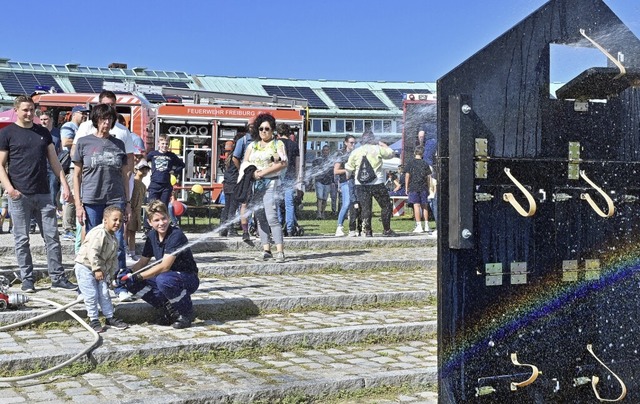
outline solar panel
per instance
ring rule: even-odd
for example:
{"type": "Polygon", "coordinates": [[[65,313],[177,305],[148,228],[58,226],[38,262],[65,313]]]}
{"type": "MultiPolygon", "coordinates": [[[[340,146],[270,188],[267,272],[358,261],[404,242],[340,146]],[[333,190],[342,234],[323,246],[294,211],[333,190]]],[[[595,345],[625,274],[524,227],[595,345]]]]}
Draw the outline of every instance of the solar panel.
{"type": "Polygon", "coordinates": [[[328,107],[311,88],[307,87],[285,86],[280,86],[262,85],[263,89],[270,95],[282,96],[284,97],[301,98],[308,101],[310,107],[321,109],[327,109],[328,107]]]}
{"type": "Polygon", "coordinates": [[[106,81],[117,82],[121,83],[122,80],[113,78],[105,79],[106,78],[88,77],[82,77],[70,76],[69,79],[74,88],[77,93],[100,93],[103,89],[103,82],[106,81]]]}
{"type": "Polygon", "coordinates": [[[340,109],[388,109],[386,105],[368,89],[360,88],[342,88],[324,87],[322,88],[325,92],[334,102],[340,109]]]}
{"type": "Polygon", "coordinates": [[[404,94],[409,94],[413,93],[430,94],[431,91],[424,89],[383,89],[383,91],[398,108],[402,108],[403,98],[404,94]]]}
{"type": "Polygon", "coordinates": [[[187,84],[188,83],[180,82],[176,82],[161,80],[153,80],[142,79],[138,80],[134,81],[139,84],[159,86],[167,87],[182,88],[189,88],[187,84]]]}
{"type": "Polygon", "coordinates": [[[61,92],[62,91],[52,75],[47,74],[16,72],[4,72],[0,74],[0,82],[8,94],[15,95],[25,94],[30,95],[35,92],[37,86],[44,86],[55,87],[56,91],[61,92]]]}

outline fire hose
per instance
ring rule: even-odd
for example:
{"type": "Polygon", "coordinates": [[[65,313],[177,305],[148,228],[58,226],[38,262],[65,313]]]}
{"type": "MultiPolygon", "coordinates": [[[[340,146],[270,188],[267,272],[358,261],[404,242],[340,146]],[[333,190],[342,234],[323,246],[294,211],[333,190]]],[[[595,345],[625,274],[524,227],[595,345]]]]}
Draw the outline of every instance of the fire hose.
{"type": "Polygon", "coordinates": [[[0,327],[0,332],[6,331],[15,328],[32,323],[41,319],[46,318],[62,311],[64,311],[76,320],[93,335],[94,339],[91,345],[69,359],[51,368],[42,371],[27,375],[11,377],[0,377],[0,382],[15,382],[40,377],[49,374],[70,364],[85,355],[92,350],[96,348],[100,341],[100,337],[98,333],[91,328],[84,320],[69,308],[83,301],[83,297],[79,296],[77,299],[65,305],[60,304],[47,299],[37,298],[31,298],[32,301],[43,303],[56,307],[55,309],[32,318],[15,323],[0,327]]]}

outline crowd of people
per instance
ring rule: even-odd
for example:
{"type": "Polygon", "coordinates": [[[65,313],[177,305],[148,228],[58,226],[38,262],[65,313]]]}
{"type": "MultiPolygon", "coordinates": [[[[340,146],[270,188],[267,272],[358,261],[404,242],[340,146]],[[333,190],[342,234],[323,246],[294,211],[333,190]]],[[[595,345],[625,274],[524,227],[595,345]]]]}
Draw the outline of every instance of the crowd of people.
{"type": "MultiPolygon", "coordinates": [[[[0,131],[0,182],[4,191],[3,214],[10,213],[22,291],[29,294],[36,291],[29,240],[32,223],[38,224],[46,245],[48,270],[53,288],[77,290],[83,295],[91,326],[100,333],[106,327],[123,329],[129,326],[115,317],[110,292],[111,286],[120,301],[143,299],[158,310],[157,323],[180,328],[189,327],[194,318],[191,296],[199,287],[198,270],[186,237],[171,214],[177,201],[173,196],[172,176],[181,172],[185,165],[181,158],[169,150],[169,136],[159,135],[157,149],[147,153],[140,137],[130,132],[123,117],[115,109],[115,93],[104,91],[98,97],[99,103],[89,111],[80,105],[73,108],[58,132],[51,125],[52,118],[44,111],[39,116],[41,124],[34,123],[36,112],[33,100],[26,96],[16,97],[14,105],[18,120],[0,131]],[[68,279],[63,270],[57,207],[60,200],[62,204],[62,238],[74,241],[76,246],[75,271],[77,286],[68,279]],[[145,228],[145,246],[139,256],[135,250],[135,235],[145,228]],[[101,311],[106,319],[104,327],[98,317],[101,311]]],[[[261,113],[225,147],[223,185],[225,204],[221,216],[221,236],[235,236],[235,223],[240,222],[243,240],[250,241],[250,226],[256,227],[262,248],[255,260],[285,262],[284,237],[302,233],[296,217],[296,206],[303,181],[299,148],[296,142],[290,140],[291,128],[285,123],[278,124],[270,113],[261,113]]],[[[372,199],[380,205],[383,236],[395,236],[391,226],[392,205],[383,170],[383,160],[394,157],[394,151],[368,131],[361,136],[358,148],[355,136],[347,135],[341,150],[333,154],[327,145],[322,150],[322,155],[313,164],[313,177],[317,198],[317,218],[324,218],[329,196],[332,212],[338,215],[336,236],[345,236],[344,223],[348,218],[348,236],[372,236],[372,199]]],[[[415,158],[407,163],[402,181],[396,178],[393,192],[405,191],[414,207],[417,230],[428,229],[428,197],[431,180],[431,167],[423,157],[426,146],[423,135],[418,136],[415,158]]]]}

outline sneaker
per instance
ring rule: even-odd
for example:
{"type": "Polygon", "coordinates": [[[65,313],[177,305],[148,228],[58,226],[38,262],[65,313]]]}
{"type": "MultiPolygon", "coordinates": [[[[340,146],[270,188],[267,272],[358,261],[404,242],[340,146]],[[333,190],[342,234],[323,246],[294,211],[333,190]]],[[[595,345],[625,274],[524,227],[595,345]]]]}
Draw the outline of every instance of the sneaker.
{"type": "Polygon", "coordinates": [[[121,302],[132,302],[134,299],[132,294],[128,291],[122,291],[118,293],[118,300],[121,302]]]}
{"type": "Polygon", "coordinates": [[[261,255],[261,256],[255,258],[256,261],[266,261],[273,258],[273,256],[271,252],[269,251],[263,251],[263,252],[261,255]]]}
{"type": "Polygon", "coordinates": [[[34,285],[34,283],[30,280],[23,280],[22,283],[21,290],[25,293],[35,293],[36,291],[34,285]]]}
{"type": "Polygon", "coordinates": [[[278,263],[284,263],[285,261],[285,257],[284,252],[277,252],[275,256],[275,261],[278,263]]]}
{"type": "Polygon", "coordinates": [[[75,241],[76,237],[75,238],[75,233],[71,232],[72,231],[68,231],[64,233],[61,238],[64,240],[75,241]]]}
{"type": "Polygon", "coordinates": [[[336,237],[340,237],[345,236],[345,234],[343,230],[343,226],[337,226],[337,228],[335,234],[336,237]]]}
{"type": "Polygon", "coordinates": [[[389,229],[390,230],[385,230],[383,233],[383,237],[395,237],[398,235],[393,230],[389,229]]]}
{"type": "Polygon", "coordinates": [[[421,224],[419,223],[417,223],[415,229],[414,228],[413,233],[423,233],[423,229],[421,224]]]}
{"type": "Polygon", "coordinates": [[[128,256],[134,261],[139,261],[141,257],[134,252],[128,252],[128,256]]]}
{"type": "Polygon", "coordinates": [[[52,289],[60,289],[73,290],[77,290],[78,286],[75,284],[71,282],[66,279],[63,278],[57,281],[53,282],[52,283],[52,289]]]}
{"type": "Polygon", "coordinates": [[[357,237],[358,235],[358,233],[354,230],[350,230],[348,234],[348,237],[357,237]]]}
{"type": "Polygon", "coordinates": [[[93,319],[95,320],[91,320],[89,325],[95,332],[100,333],[104,332],[105,329],[104,328],[99,319],[93,319]]]}
{"type": "Polygon", "coordinates": [[[177,319],[172,325],[173,328],[178,329],[182,329],[187,328],[191,326],[191,316],[185,315],[180,315],[177,319]]]}
{"type": "Polygon", "coordinates": [[[243,241],[246,242],[250,241],[250,236],[248,231],[243,231],[242,238],[243,241]]]}
{"type": "Polygon", "coordinates": [[[129,326],[130,325],[117,318],[114,317],[106,319],[106,323],[105,325],[111,327],[109,328],[114,328],[120,330],[124,330],[128,328],[129,326]]]}
{"type": "Polygon", "coordinates": [[[366,232],[365,230],[365,237],[373,237],[373,232],[371,230],[367,230],[366,232]]]}

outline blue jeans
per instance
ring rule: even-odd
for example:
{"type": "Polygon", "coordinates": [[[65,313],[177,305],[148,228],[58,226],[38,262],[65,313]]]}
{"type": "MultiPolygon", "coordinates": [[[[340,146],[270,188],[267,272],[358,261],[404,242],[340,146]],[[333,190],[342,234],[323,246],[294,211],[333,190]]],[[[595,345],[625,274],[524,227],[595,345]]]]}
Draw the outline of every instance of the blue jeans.
{"type": "Polygon", "coordinates": [[[258,191],[254,190],[254,195],[251,200],[259,205],[262,201],[262,207],[254,212],[258,223],[258,231],[261,241],[262,247],[269,245],[269,233],[270,233],[276,245],[283,244],[283,234],[281,225],[277,218],[276,207],[278,202],[276,190],[278,181],[273,179],[267,188],[258,191]]]}
{"type": "MultiPolygon", "coordinates": [[[[282,189],[284,197],[285,215],[285,219],[284,221],[288,234],[291,235],[297,222],[296,218],[294,198],[296,191],[294,182],[285,182],[282,189]]],[[[281,223],[283,222],[282,218],[282,214],[280,209],[276,209],[278,217],[278,221],[281,223]]]]}
{"type": "Polygon", "coordinates": [[[159,274],[153,278],[138,282],[127,289],[137,298],[141,298],[155,308],[160,308],[164,307],[165,302],[169,302],[175,311],[182,315],[191,316],[193,309],[191,295],[198,289],[200,281],[196,273],[185,273],[173,271],[168,271],[159,274]]]}
{"type": "Polygon", "coordinates": [[[437,221],[437,193],[434,197],[434,198],[428,200],[429,207],[430,207],[433,214],[433,218],[429,218],[434,221],[437,221]]]}
{"type": "Polygon", "coordinates": [[[349,181],[347,181],[340,184],[340,188],[342,197],[342,204],[339,213],[337,222],[339,226],[343,226],[344,221],[349,210],[351,202],[350,199],[350,187],[354,185],[349,181]]]}
{"type": "Polygon", "coordinates": [[[109,292],[109,280],[106,276],[103,281],[98,282],[90,268],[76,262],[74,267],[79,289],[81,294],[84,298],[85,307],[87,311],[87,315],[91,320],[98,319],[100,310],[106,318],[112,318],[114,311],[109,292]]]}
{"type": "MultiPolygon", "coordinates": [[[[85,214],[85,231],[87,233],[94,227],[102,223],[104,210],[109,205],[105,204],[84,204],[85,214]]],[[[118,261],[119,269],[126,268],[126,245],[124,239],[124,226],[121,226],[119,230],[115,234],[119,244],[118,255],[118,261]]],[[[125,204],[120,203],[116,204],[124,213],[125,204]]]]}
{"type": "Polygon", "coordinates": [[[35,281],[33,274],[33,262],[30,249],[29,226],[34,215],[40,216],[38,222],[42,225],[41,232],[45,242],[46,248],[48,272],[52,282],[56,282],[65,279],[64,270],[62,264],[62,255],[57,223],[56,208],[51,203],[50,194],[39,194],[27,195],[23,194],[16,201],[8,197],[9,210],[13,223],[13,232],[17,262],[20,269],[21,280],[35,281]]]}

